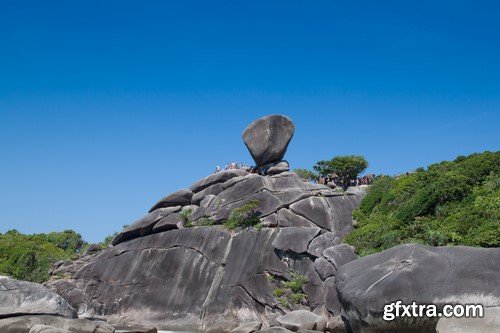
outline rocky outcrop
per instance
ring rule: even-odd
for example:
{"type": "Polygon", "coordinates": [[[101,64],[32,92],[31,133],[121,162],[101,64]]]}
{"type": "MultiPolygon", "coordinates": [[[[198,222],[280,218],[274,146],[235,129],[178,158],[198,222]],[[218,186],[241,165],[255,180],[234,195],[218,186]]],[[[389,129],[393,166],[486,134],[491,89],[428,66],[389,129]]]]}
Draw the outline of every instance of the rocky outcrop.
{"type": "Polygon", "coordinates": [[[450,247],[433,247],[411,244],[406,244],[389,249],[382,252],[349,262],[339,268],[335,278],[340,301],[349,325],[354,332],[434,332],[438,318],[422,317],[418,318],[402,317],[389,321],[383,320],[384,306],[400,300],[404,304],[435,304],[440,310],[444,304],[481,304],[485,307],[500,307],[500,249],[496,248],[485,249],[460,246],[450,247]]]}
{"type": "Polygon", "coordinates": [[[293,122],[287,117],[280,115],[271,115],[256,120],[250,124],[244,131],[242,136],[243,140],[256,164],[259,167],[273,162],[277,162],[283,159],[289,143],[293,136],[295,129],[293,122]]]}
{"type": "Polygon", "coordinates": [[[303,182],[295,174],[287,172],[272,176],[264,176],[232,170],[227,170],[210,176],[197,182],[190,187],[193,200],[182,205],[157,208],[119,233],[112,242],[114,246],[98,253],[85,255],[77,261],[56,267],[48,285],[63,296],[84,317],[106,317],[111,324],[123,325],[148,324],[166,328],[230,330],[239,324],[251,321],[263,322],[263,328],[271,326],[270,318],[276,318],[292,310],[312,310],[325,305],[331,315],[341,315],[338,296],[325,288],[333,288],[334,277],[340,265],[355,258],[350,246],[339,246],[340,240],[347,231],[353,229],[352,213],[363,194],[342,194],[323,186],[303,182]],[[252,200],[259,200],[259,214],[263,227],[260,231],[256,229],[229,231],[222,225],[234,209],[242,206],[252,200]],[[300,301],[290,289],[284,287],[287,281],[292,281],[295,273],[307,278],[301,292],[306,296],[300,301]],[[208,220],[214,226],[206,227],[196,226],[208,220]],[[278,297],[277,289],[284,289],[286,294],[278,297]],[[205,197],[196,195],[202,192],[208,193],[205,197]]]}
{"type": "Polygon", "coordinates": [[[311,330],[324,331],[326,324],[326,320],[322,317],[308,311],[302,310],[296,310],[279,317],[277,320],[280,325],[290,330],[295,332],[301,330],[311,330]]]}
{"type": "Polygon", "coordinates": [[[77,261],[55,267],[49,286],[68,300],[81,317],[95,318],[106,317],[112,324],[127,326],[138,324],[152,325],[160,328],[207,329],[218,331],[229,331],[242,324],[237,331],[250,331],[279,325],[280,320],[292,329],[323,329],[329,316],[340,315],[340,303],[333,286],[338,268],[355,257],[350,246],[341,246],[341,238],[353,228],[352,212],[364,195],[364,191],[349,193],[335,191],[326,186],[305,182],[289,170],[289,163],[282,160],[294,131],[293,123],[284,116],[269,116],[251,123],[243,134],[244,140],[259,168],[260,174],[239,170],[229,170],[215,173],[196,182],[187,188],[166,196],[153,206],[147,215],[121,231],[112,241],[113,246],[97,253],[87,253],[77,261]],[[229,230],[224,224],[232,214],[249,203],[257,204],[253,215],[261,222],[254,226],[229,230]],[[294,320],[306,320],[308,324],[291,324],[294,320]],[[300,311],[289,316],[285,315],[291,311],[300,311]],[[309,326],[312,317],[314,324],[309,326]]]}
{"type": "MultiPolygon", "coordinates": [[[[220,224],[227,219],[233,210],[255,200],[259,201],[259,212],[264,226],[273,227],[279,226],[284,227],[319,227],[324,231],[335,231],[335,237],[341,238],[353,228],[351,213],[364,195],[364,191],[351,194],[335,191],[323,185],[312,184],[304,182],[294,173],[287,172],[272,176],[264,176],[246,172],[242,170],[227,170],[209,176],[193,184],[188,191],[193,194],[190,201],[184,201],[184,206],[179,205],[154,209],[149,214],[130,225],[116,236],[112,241],[113,245],[132,239],[169,230],[183,228],[184,224],[180,214],[182,210],[189,209],[189,222],[195,225],[208,220],[213,224],[220,224]]],[[[162,199],[159,203],[164,203],[167,199],[162,199]]],[[[178,197],[178,194],[165,197],[178,197]]]]}
{"type": "Polygon", "coordinates": [[[67,301],[58,295],[41,285],[34,283],[25,281],[21,281],[2,276],[0,278],[0,332],[4,333],[26,333],[59,332],[63,333],[68,332],[93,333],[95,332],[110,333],[114,332],[114,328],[102,321],[91,321],[83,319],[77,319],[77,313],[75,309],[69,305],[67,301]]]}
{"type": "Polygon", "coordinates": [[[4,276],[0,276],[0,318],[11,317],[25,315],[53,315],[71,318],[77,318],[76,310],[70,306],[67,301],[61,297],[40,284],[24,281],[17,280],[4,276]]]}
{"type": "Polygon", "coordinates": [[[36,332],[51,333],[65,333],[69,332],[76,333],[111,333],[115,332],[115,329],[104,321],[81,319],[73,319],[50,315],[29,315],[25,316],[19,316],[0,319],[0,332],[5,333],[32,333],[36,332]]]}

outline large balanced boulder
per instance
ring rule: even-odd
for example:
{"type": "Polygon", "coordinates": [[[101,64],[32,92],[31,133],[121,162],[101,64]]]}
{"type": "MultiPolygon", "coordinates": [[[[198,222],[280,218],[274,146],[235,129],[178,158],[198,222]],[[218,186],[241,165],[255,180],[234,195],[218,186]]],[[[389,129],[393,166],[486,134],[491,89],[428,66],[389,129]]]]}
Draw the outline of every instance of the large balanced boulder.
{"type": "Polygon", "coordinates": [[[245,144],[256,164],[259,167],[272,162],[278,162],[283,159],[289,143],[293,136],[295,129],[293,122],[287,116],[277,115],[271,115],[253,121],[244,131],[242,136],[245,144]]]}
{"type": "Polygon", "coordinates": [[[485,307],[500,307],[500,248],[476,248],[460,246],[452,247],[431,247],[422,245],[406,244],[349,262],[339,268],[335,278],[340,301],[351,329],[355,332],[434,332],[438,318],[428,317],[400,317],[390,321],[383,320],[384,306],[399,301],[403,304],[435,304],[439,310],[446,304],[481,304],[485,307]]]}

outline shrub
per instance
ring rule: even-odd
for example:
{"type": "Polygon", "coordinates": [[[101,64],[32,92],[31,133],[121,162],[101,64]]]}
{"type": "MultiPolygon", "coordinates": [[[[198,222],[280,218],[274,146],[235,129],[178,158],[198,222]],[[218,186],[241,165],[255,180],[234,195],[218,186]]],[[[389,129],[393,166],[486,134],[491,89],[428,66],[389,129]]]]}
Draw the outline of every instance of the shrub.
{"type": "Polygon", "coordinates": [[[277,288],[279,289],[274,290],[273,295],[277,297],[280,297],[285,294],[285,289],[281,288],[277,288]]]}
{"type": "Polygon", "coordinates": [[[183,208],[180,214],[180,216],[184,226],[187,227],[192,227],[191,214],[192,216],[192,209],[190,208],[183,208]]]}
{"type": "Polygon", "coordinates": [[[306,294],[302,293],[294,293],[290,295],[290,299],[291,299],[293,303],[298,304],[302,303],[306,298],[306,294]]]}
{"type": "Polygon", "coordinates": [[[228,229],[234,229],[239,227],[244,228],[257,225],[260,221],[259,217],[260,213],[258,209],[260,202],[257,200],[251,200],[243,206],[233,209],[228,218],[225,224],[228,229]]]}
{"type": "Polygon", "coordinates": [[[285,288],[289,288],[294,293],[299,293],[303,291],[303,287],[308,281],[307,277],[303,275],[293,272],[290,274],[292,275],[292,279],[284,284],[285,288]]]}

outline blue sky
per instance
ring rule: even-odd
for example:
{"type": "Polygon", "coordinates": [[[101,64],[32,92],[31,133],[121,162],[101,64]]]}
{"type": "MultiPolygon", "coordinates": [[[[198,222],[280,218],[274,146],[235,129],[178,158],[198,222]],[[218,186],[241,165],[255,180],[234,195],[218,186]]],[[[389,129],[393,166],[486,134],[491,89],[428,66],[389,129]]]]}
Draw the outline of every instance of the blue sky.
{"type": "Polygon", "coordinates": [[[369,172],[394,174],[465,154],[499,149],[500,101],[500,5],[495,1],[359,1],[355,2],[325,1],[36,1],[17,1],[1,1],[0,7],[0,233],[13,228],[28,233],[73,229],[94,243],[145,214],[158,199],[211,173],[214,167],[232,161],[252,162],[240,135],[249,122],[263,115],[279,113],[288,115],[296,122],[296,132],[286,157],[294,168],[310,168],[316,161],[344,154],[363,154],[370,162],[369,172]]]}

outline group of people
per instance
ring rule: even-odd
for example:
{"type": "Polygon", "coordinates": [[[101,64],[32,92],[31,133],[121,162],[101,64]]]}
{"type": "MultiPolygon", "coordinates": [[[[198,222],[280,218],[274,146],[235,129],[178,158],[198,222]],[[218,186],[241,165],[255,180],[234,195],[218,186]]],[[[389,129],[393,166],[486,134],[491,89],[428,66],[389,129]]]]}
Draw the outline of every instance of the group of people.
{"type": "MultiPolygon", "coordinates": [[[[336,185],[334,186],[348,187],[343,185],[343,180],[339,178],[336,174],[331,175],[333,176],[327,177],[320,177],[317,182],[318,184],[322,184],[332,186],[336,185]]],[[[349,181],[349,186],[370,185],[375,177],[375,174],[369,174],[362,177],[358,177],[349,181]]]]}
{"type": "Polygon", "coordinates": [[[375,174],[369,174],[362,177],[358,177],[357,179],[353,181],[355,186],[364,185],[370,185],[373,181],[375,177],[375,174]]]}
{"type": "Polygon", "coordinates": [[[216,167],[214,173],[216,173],[220,172],[224,170],[232,170],[237,169],[244,170],[248,172],[250,172],[254,169],[253,168],[252,166],[248,166],[244,164],[241,162],[232,162],[228,164],[226,164],[224,168],[221,168],[218,164],[216,167]]]}

